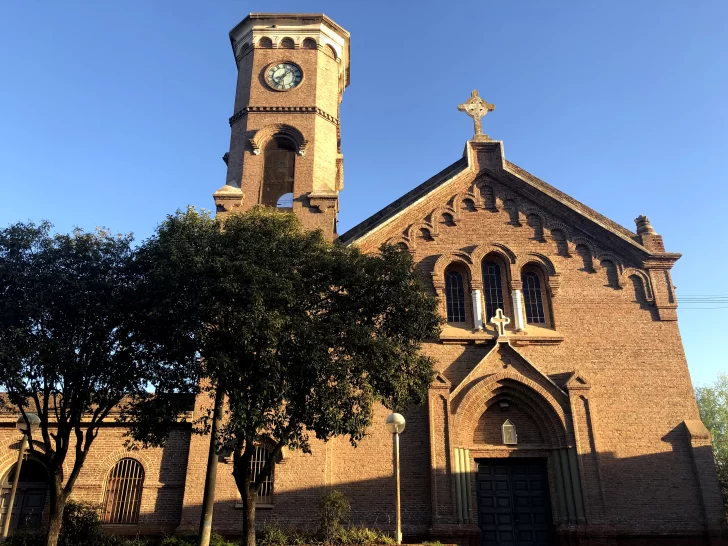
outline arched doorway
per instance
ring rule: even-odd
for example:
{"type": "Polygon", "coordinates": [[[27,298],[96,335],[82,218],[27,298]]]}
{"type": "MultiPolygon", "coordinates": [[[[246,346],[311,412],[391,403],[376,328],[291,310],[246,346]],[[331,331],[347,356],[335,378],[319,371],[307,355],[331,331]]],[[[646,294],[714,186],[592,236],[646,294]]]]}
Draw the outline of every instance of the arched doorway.
{"type": "MultiPolygon", "coordinates": [[[[43,464],[36,459],[30,458],[23,462],[20,473],[18,486],[11,516],[10,529],[36,529],[42,527],[44,510],[46,505],[47,491],[47,471],[43,464]]],[[[0,523],[4,522],[7,512],[12,485],[15,477],[16,465],[13,465],[0,482],[1,491],[0,506],[0,523]]]]}

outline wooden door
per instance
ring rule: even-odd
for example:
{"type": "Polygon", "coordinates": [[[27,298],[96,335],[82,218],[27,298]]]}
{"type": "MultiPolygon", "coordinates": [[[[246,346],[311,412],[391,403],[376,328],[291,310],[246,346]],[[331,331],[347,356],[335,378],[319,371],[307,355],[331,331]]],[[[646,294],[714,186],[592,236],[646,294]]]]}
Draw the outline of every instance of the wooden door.
{"type": "Polygon", "coordinates": [[[22,498],[15,500],[19,502],[20,508],[17,527],[20,529],[36,529],[41,528],[46,494],[46,488],[25,488],[22,492],[22,498]]]}
{"type": "Polygon", "coordinates": [[[546,463],[545,459],[516,458],[518,459],[484,459],[478,461],[477,485],[478,521],[481,532],[481,546],[547,546],[551,544],[552,532],[552,517],[550,507],[546,463]]]}

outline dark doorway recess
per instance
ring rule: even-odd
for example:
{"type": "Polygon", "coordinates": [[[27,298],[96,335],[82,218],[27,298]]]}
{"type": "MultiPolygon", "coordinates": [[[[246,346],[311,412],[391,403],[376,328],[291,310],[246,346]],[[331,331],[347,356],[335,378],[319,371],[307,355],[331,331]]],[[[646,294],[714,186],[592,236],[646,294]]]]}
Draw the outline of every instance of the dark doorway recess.
{"type": "Polygon", "coordinates": [[[552,544],[552,517],[549,500],[546,460],[537,458],[515,458],[511,459],[478,459],[477,486],[478,522],[481,533],[481,546],[547,546],[552,544]]]}

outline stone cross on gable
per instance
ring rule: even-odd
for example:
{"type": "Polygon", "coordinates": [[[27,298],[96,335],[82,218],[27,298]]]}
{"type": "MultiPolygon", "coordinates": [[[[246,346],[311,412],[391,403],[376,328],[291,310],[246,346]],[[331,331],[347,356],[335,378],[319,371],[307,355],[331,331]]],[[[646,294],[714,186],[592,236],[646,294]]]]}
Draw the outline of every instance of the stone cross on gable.
{"type": "Polygon", "coordinates": [[[498,308],[495,314],[489,321],[496,326],[498,332],[498,336],[500,337],[505,335],[505,326],[511,322],[509,318],[504,315],[502,309],[498,308]]]}
{"type": "Polygon", "coordinates": [[[475,134],[474,137],[476,140],[481,139],[488,139],[488,135],[483,135],[482,128],[481,118],[485,116],[488,112],[495,110],[495,105],[488,103],[478,95],[478,90],[473,90],[470,98],[465,103],[458,105],[458,110],[466,113],[469,117],[473,118],[475,134]]]}

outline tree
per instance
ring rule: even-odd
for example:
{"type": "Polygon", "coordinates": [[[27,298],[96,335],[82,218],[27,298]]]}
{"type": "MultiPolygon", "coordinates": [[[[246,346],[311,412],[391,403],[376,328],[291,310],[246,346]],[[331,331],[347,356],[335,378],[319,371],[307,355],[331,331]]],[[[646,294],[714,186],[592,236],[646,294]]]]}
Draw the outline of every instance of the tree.
{"type": "MultiPolygon", "coordinates": [[[[243,531],[247,546],[255,545],[255,499],[284,447],[310,452],[312,435],[324,441],[334,436],[347,436],[355,446],[371,424],[373,405],[379,402],[394,410],[423,401],[433,377],[433,360],[420,354],[421,344],[438,336],[441,321],[435,300],[421,284],[409,253],[385,245],[377,255],[365,255],[355,248],[327,242],[319,231],[304,231],[295,216],[257,206],[244,214],[231,215],[222,222],[191,210],[169,217],[140,252],[150,264],[157,264],[150,278],[161,287],[174,285],[194,299],[190,315],[169,326],[173,330],[190,328],[210,386],[225,394],[224,420],[220,427],[220,447],[233,451],[233,474],[244,505],[243,531]],[[251,462],[257,445],[267,447],[267,459],[257,476],[251,472],[251,462]]],[[[136,437],[146,441],[146,435],[134,433],[136,437]]]]}
{"type": "Polygon", "coordinates": [[[717,380],[712,386],[700,387],[696,388],[696,397],[701,419],[710,432],[718,477],[725,506],[728,513],[728,376],[724,373],[719,375],[717,380]]]}
{"type": "Polygon", "coordinates": [[[71,234],[50,234],[51,224],[18,223],[0,231],[0,390],[6,391],[7,400],[26,419],[29,412],[35,412],[40,418],[38,438],[29,438],[29,450],[43,462],[48,471],[50,506],[48,546],[55,546],[58,540],[64,507],[102,424],[109,419],[113,409],[129,413],[139,401],[152,401],[175,415],[179,410],[180,397],[166,397],[163,404],[149,394],[148,388],[158,386],[167,394],[194,390],[198,383],[191,372],[194,358],[183,362],[163,359],[155,345],[139,343],[138,327],[145,323],[142,291],[143,271],[135,264],[131,236],[115,236],[103,230],[87,233],[77,229],[71,234]],[[63,476],[63,465],[71,456],[70,474],[63,476]]]}

